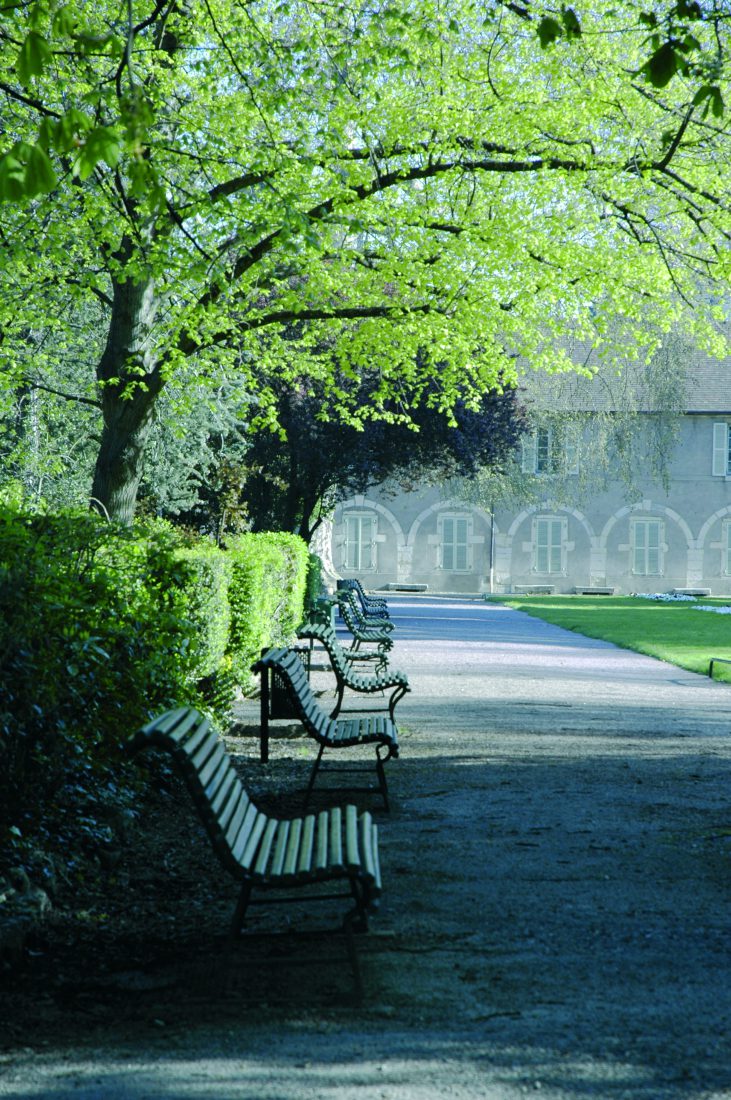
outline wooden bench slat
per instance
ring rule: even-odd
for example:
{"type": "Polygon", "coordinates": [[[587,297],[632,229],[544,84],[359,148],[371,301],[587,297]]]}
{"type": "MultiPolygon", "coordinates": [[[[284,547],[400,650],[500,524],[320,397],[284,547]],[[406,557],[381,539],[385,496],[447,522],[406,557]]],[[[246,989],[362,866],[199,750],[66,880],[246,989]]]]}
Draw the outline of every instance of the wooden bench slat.
{"type": "Polygon", "coordinates": [[[241,854],[250,834],[252,825],[259,811],[247,796],[232,807],[232,815],[230,821],[225,827],[224,841],[232,852],[235,859],[241,860],[241,854]]]}
{"type": "Polygon", "coordinates": [[[283,821],[261,812],[249,797],[221,740],[212,732],[206,719],[191,708],[178,708],[152,721],[129,741],[131,751],[160,747],[170,754],[186,782],[213,847],[224,868],[242,883],[241,896],[232,921],[232,932],[240,932],[252,888],[271,889],[313,885],[331,880],[340,880],[347,888],[344,893],[355,907],[351,912],[365,928],[369,912],[374,908],[381,889],[373,827],[369,815],[360,818],[354,805],[283,821]]]}
{"type": "Polygon", "coordinates": [[[288,877],[293,877],[296,873],[300,848],[303,821],[300,819],[296,819],[291,822],[288,840],[285,853],[282,873],[288,877]]]}
{"type": "Polygon", "coordinates": [[[346,864],[350,867],[355,867],[359,865],[359,858],[358,827],[356,810],[354,806],[350,805],[346,808],[345,821],[345,856],[346,864]]]}
{"type": "Polygon", "coordinates": [[[296,871],[298,877],[309,875],[312,871],[313,861],[315,830],[315,826],[316,820],[314,814],[308,814],[304,819],[300,848],[298,856],[296,871]]]}
{"type": "Polygon", "coordinates": [[[279,822],[276,839],[275,848],[271,863],[270,872],[271,875],[277,877],[282,875],[284,862],[290,829],[290,821],[285,820],[279,822]]]}
{"type": "Polygon", "coordinates": [[[279,822],[275,818],[270,818],[266,825],[257,853],[257,857],[253,869],[255,874],[261,877],[266,876],[267,865],[271,852],[273,842],[279,822]]]}
{"type": "Polygon", "coordinates": [[[232,855],[249,871],[254,863],[260,841],[269,819],[265,814],[257,810],[253,803],[250,804],[245,821],[245,828],[243,828],[234,848],[232,855]]]}
{"type": "Polygon", "coordinates": [[[329,839],[329,856],[328,865],[331,867],[343,867],[342,836],[342,812],[340,807],[335,807],[330,812],[329,816],[330,820],[329,839]]]}

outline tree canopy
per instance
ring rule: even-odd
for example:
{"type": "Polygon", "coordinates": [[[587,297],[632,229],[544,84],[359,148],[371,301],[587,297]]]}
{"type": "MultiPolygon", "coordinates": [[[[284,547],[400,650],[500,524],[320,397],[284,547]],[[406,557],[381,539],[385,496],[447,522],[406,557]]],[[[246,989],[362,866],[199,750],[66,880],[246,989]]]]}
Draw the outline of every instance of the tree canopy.
{"type": "MultiPolygon", "coordinates": [[[[200,502],[182,516],[183,521],[218,533],[238,515],[244,515],[255,531],[280,530],[299,533],[307,542],[337,502],[393,478],[405,485],[474,477],[482,468],[502,469],[516,447],[526,423],[514,390],[485,393],[476,408],[468,408],[458,399],[450,422],[425,396],[406,422],[393,405],[384,410],[391,418],[368,419],[362,427],[321,416],[327,400],[323,385],[306,378],[274,385],[279,432],[263,428],[246,434],[249,448],[242,462],[224,461],[218,478],[200,490],[200,502]]],[[[356,407],[367,406],[378,379],[368,375],[355,387],[342,380],[341,385],[354,391],[350,396],[356,407]]],[[[222,440],[222,455],[235,454],[236,437],[222,440]]]]}
{"type": "MultiPolygon", "coordinates": [[[[349,413],[359,419],[379,416],[393,399],[406,408],[425,399],[446,410],[460,398],[469,406],[500,379],[509,381],[518,355],[540,369],[564,365],[561,338],[569,333],[622,354],[634,354],[683,315],[708,334],[724,303],[708,287],[727,285],[729,266],[727,11],[720,4],[658,3],[649,11],[629,0],[604,13],[589,4],[559,10],[507,2],[487,8],[468,0],[388,0],[370,5],[314,3],[309,0],[209,0],[194,6],[163,0],[7,4],[0,13],[0,77],[7,147],[0,163],[0,330],[7,386],[24,385],[31,374],[63,390],[71,365],[93,353],[95,365],[78,397],[99,402],[101,423],[92,495],[115,517],[132,516],[156,402],[168,381],[192,361],[198,381],[231,375],[286,381],[307,373],[345,407],[350,394],[337,375],[377,377],[369,405],[349,413]],[[57,343],[39,357],[37,333],[50,325],[60,331],[57,343]],[[303,333],[294,362],[285,331],[295,321],[303,333]],[[77,323],[93,302],[102,310],[97,327],[77,323]],[[324,340],[336,343],[334,356],[318,354],[324,340]]],[[[256,394],[261,421],[275,420],[275,394],[265,384],[256,394]]]]}

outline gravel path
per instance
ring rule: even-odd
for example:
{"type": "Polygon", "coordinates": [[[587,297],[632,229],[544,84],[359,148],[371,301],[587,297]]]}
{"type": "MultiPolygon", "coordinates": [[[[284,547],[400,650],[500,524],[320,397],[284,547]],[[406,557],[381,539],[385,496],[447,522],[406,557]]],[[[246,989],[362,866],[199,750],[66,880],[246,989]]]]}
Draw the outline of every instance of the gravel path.
{"type": "MultiPolygon", "coordinates": [[[[136,1100],[151,1097],[234,1100],[505,1100],[537,1094],[553,1100],[731,1098],[729,951],[731,875],[730,688],[654,660],[569,633],[498,605],[459,599],[395,596],[388,600],[397,623],[392,663],[408,671],[413,689],[397,708],[403,755],[389,766],[393,813],[379,816],[385,900],[359,950],[367,997],[356,1009],[319,980],[327,967],[284,968],[292,984],[285,998],[253,993],[243,969],[229,984],[227,994],[199,993],[195,1025],[149,1026],[100,1039],[80,1036],[76,1046],[36,1045],[1,1056],[0,1097],[136,1100]]],[[[299,769],[311,746],[296,739],[274,742],[273,760],[299,769]]]]}

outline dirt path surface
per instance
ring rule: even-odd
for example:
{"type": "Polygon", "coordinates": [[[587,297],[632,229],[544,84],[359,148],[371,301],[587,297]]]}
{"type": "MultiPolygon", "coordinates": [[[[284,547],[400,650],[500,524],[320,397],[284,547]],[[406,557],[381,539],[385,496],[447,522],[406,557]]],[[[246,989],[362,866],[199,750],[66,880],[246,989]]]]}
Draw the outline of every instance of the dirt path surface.
{"type": "MultiPolygon", "coordinates": [[[[393,812],[379,815],[385,898],[368,935],[358,942],[366,996],[360,1006],[352,1004],[349,973],[340,938],[286,942],[279,957],[247,945],[224,957],[219,938],[236,890],[208,867],[207,851],[187,806],[176,804],[176,830],[183,853],[164,862],[115,881],[127,882],[129,923],[90,933],[47,960],[43,986],[32,964],[19,985],[3,992],[6,1035],[0,1055],[0,1097],[141,1100],[152,1097],[234,1100],[507,1100],[536,1094],[553,1100],[731,1098],[731,990],[729,979],[731,872],[731,689],[662,663],[566,632],[512,610],[478,601],[402,596],[388,600],[397,623],[392,663],[408,672],[413,690],[397,708],[403,755],[388,766],[393,812]],[[172,895],[169,909],[157,898],[153,918],[137,895],[157,882],[172,895]]],[[[269,767],[258,765],[255,740],[238,736],[229,741],[254,789],[283,791],[294,812],[313,746],[297,737],[275,740],[269,767]]],[[[240,712],[244,729],[256,716],[251,703],[240,712]]],[[[159,822],[162,837],[169,825],[162,805],[159,822]]],[[[316,670],[313,681],[324,689],[327,676],[316,670]]]]}

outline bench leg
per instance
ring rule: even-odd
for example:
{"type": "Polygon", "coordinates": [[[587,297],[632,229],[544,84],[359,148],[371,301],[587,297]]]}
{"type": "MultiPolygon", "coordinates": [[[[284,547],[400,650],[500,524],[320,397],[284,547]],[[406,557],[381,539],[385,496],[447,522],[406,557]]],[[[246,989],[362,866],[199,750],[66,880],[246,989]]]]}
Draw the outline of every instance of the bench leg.
{"type": "Polygon", "coordinates": [[[385,758],[381,757],[382,744],[376,747],[376,767],[380,792],[383,798],[385,811],[390,812],[387,784],[384,765],[391,755],[390,748],[385,758]]]}
{"type": "Polygon", "coordinates": [[[312,769],[307,789],[305,795],[303,807],[303,812],[307,809],[313,788],[324,750],[325,745],[321,743],[318,754],[312,769]]]}
{"type": "Polygon", "coordinates": [[[251,895],[252,889],[251,883],[245,882],[242,887],[235,909],[230,928],[230,939],[236,939],[240,935],[251,895]]]}

